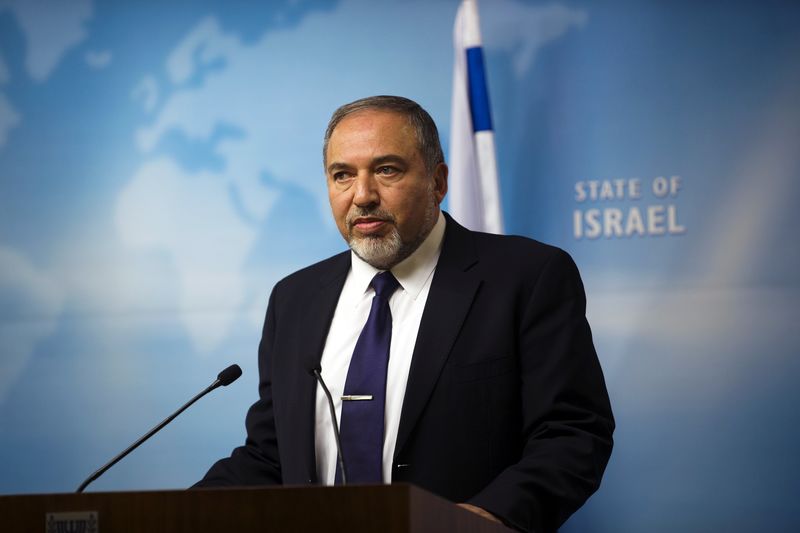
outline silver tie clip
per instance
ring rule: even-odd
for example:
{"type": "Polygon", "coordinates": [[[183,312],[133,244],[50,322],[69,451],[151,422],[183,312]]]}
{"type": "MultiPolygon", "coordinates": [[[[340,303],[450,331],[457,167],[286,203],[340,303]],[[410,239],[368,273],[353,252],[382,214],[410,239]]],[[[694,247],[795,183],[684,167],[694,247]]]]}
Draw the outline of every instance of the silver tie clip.
{"type": "Polygon", "coordinates": [[[370,395],[345,395],[341,396],[341,401],[359,401],[372,400],[374,396],[370,395]]]}

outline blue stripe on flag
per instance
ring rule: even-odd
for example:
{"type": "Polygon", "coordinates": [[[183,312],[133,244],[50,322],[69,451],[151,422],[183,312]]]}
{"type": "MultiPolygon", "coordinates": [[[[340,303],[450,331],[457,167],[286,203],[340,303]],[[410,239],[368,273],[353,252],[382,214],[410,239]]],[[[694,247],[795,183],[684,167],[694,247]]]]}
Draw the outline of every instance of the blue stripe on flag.
{"type": "Polygon", "coordinates": [[[483,56],[482,47],[466,48],[469,96],[473,128],[474,132],[481,131],[492,130],[491,120],[483,56]]]}

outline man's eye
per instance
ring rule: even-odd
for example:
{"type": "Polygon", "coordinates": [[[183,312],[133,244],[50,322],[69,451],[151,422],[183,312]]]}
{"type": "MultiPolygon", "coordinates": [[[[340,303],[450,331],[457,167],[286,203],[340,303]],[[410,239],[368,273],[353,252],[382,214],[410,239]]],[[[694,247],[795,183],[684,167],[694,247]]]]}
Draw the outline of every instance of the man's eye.
{"type": "Polygon", "coordinates": [[[396,168],[391,166],[381,166],[376,169],[376,173],[379,175],[383,175],[386,176],[395,174],[399,172],[399,169],[396,168]]]}
{"type": "Polygon", "coordinates": [[[349,176],[348,172],[342,171],[338,171],[333,174],[332,177],[334,181],[341,181],[346,180],[349,176]]]}

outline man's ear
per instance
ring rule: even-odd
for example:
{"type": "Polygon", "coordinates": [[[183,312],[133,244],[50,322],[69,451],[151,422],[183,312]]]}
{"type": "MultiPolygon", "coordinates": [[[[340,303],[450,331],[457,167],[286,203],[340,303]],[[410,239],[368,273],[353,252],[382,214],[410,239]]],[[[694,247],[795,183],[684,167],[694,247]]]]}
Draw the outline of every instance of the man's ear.
{"type": "Polygon", "coordinates": [[[434,184],[434,190],[439,204],[443,201],[448,189],[448,175],[449,169],[445,163],[439,163],[436,167],[433,174],[434,184]]]}

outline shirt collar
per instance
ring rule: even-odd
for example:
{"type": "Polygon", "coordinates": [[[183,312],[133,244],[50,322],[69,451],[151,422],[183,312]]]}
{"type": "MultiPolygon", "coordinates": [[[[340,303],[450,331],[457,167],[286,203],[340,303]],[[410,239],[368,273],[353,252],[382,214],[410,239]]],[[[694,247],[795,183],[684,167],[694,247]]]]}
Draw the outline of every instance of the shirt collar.
{"type": "MultiPolygon", "coordinates": [[[[431,231],[421,245],[407,258],[391,269],[393,274],[400,284],[403,290],[407,292],[412,299],[416,299],[428,279],[432,275],[439,258],[446,225],[443,213],[439,211],[438,219],[431,231]]],[[[351,250],[351,275],[358,294],[364,294],[369,288],[370,283],[374,276],[381,271],[364,261],[351,250]]]]}

